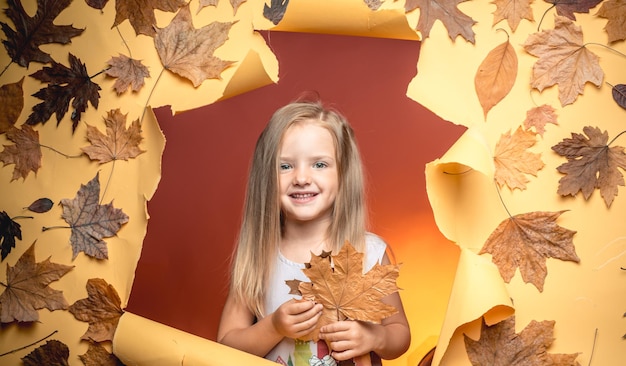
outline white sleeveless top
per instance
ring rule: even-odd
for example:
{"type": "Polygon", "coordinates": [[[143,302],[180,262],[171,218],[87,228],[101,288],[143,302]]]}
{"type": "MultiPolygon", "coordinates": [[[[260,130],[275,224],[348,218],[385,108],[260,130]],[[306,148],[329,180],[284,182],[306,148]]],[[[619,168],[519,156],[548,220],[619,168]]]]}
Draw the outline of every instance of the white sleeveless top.
{"type": "MultiPolygon", "coordinates": [[[[283,365],[294,366],[335,366],[334,360],[327,356],[329,352],[325,342],[303,341],[285,338],[268,353],[265,358],[283,365]]],[[[285,281],[295,279],[305,282],[311,281],[301,270],[306,267],[304,263],[296,263],[286,258],[279,252],[274,268],[270,276],[269,286],[265,300],[265,314],[271,314],[283,303],[294,298],[301,298],[298,296],[289,294],[290,289],[285,281]]],[[[367,233],[366,238],[365,258],[363,272],[369,271],[376,263],[380,263],[385,253],[387,245],[381,238],[371,233],[367,233]]],[[[372,365],[376,365],[377,356],[372,355],[372,365]]]]}

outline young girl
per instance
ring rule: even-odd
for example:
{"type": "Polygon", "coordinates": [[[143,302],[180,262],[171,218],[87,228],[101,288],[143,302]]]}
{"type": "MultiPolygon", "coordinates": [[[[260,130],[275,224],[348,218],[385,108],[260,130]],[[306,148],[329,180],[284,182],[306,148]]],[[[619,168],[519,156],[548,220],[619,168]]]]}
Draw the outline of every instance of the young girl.
{"type": "Polygon", "coordinates": [[[382,300],[399,310],[379,324],[348,320],[333,323],[320,328],[320,342],[299,341],[314,329],[321,313],[322,305],[307,301],[297,301],[284,281],[295,279],[310,281],[302,272],[304,264],[323,251],[337,253],[346,239],[359,251],[365,253],[364,273],[376,263],[389,264],[384,241],[367,231],[362,166],[352,129],[343,116],[317,102],[294,102],[277,110],[257,141],[250,172],[242,223],[233,264],[230,291],[224,307],[217,335],[218,342],[287,365],[327,365],[369,354],[374,364],[380,364],[380,359],[395,359],[407,351],[410,341],[409,326],[397,291],[382,300]]]}

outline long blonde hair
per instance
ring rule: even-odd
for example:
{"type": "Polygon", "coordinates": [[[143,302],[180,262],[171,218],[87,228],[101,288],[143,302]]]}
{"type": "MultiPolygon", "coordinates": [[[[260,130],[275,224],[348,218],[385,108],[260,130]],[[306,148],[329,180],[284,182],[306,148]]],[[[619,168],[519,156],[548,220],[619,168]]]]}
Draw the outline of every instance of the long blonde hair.
{"type": "Polygon", "coordinates": [[[278,155],[283,135],[290,126],[304,120],[314,120],[329,131],[333,137],[338,165],[339,191],[334,203],[332,220],[327,235],[334,252],[338,251],[347,239],[359,252],[364,250],[367,221],[363,169],[353,130],[343,115],[336,111],[323,106],[321,102],[300,102],[291,103],[277,110],[273,115],[257,141],[251,164],[244,205],[242,222],[235,251],[231,277],[231,290],[236,300],[242,302],[258,317],[264,316],[264,298],[271,270],[278,253],[278,247],[281,235],[281,213],[278,195],[278,155]]]}

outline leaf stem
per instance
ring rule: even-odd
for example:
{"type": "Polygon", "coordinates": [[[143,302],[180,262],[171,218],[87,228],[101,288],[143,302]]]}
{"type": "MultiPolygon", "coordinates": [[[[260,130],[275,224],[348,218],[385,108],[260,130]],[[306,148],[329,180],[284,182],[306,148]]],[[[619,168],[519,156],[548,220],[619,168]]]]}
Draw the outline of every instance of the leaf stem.
{"type": "Polygon", "coordinates": [[[95,74],[89,77],[89,79],[92,79],[101,74],[105,72],[111,68],[111,66],[109,66],[101,70],[95,74]]]}
{"type": "Polygon", "coordinates": [[[52,147],[46,145],[40,144],[38,145],[41,147],[46,148],[51,150],[56,153],[65,157],[66,158],[79,158],[83,155],[82,154],[76,155],[69,155],[61,152],[52,147]]]}
{"type": "Polygon", "coordinates": [[[104,200],[104,197],[107,191],[112,178],[113,173],[117,159],[113,159],[112,164],[112,168],[103,191],[102,190],[102,195],[100,199],[100,203],[101,205],[104,200]]]}
{"type": "Polygon", "coordinates": [[[16,216],[11,218],[12,220],[19,219],[32,219],[35,217],[31,216],[27,216],[19,215],[21,216],[16,216]]]}
{"type": "Polygon", "coordinates": [[[129,58],[132,58],[132,53],[124,37],[123,37],[119,28],[120,27],[116,25],[115,27],[122,41],[128,52],[129,58]]]}
{"type": "Polygon", "coordinates": [[[54,330],[53,332],[46,336],[32,343],[22,347],[9,351],[0,354],[0,357],[14,353],[22,350],[32,346],[49,338],[58,332],[58,330],[54,330]]]}
{"type": "Polygon", "coordinates": [[[626,130],[625,130],[621,132],[614,137],[607,145],[608,146],[612,144],[615,140],[625,133],[626,133],[626,130]]]}
{"type": "Polygon", "coordinates": [[[556,2],[551,4],[553,5],[551,6],[543,13],[541,18],[538,24],[537,29],[538,33],[540,30],[541,25],[543,21],[543,20],[547,14],[550,10],[556,7],[557,3],[556,2]]]}
{"type": "Polygon", "coordinates": [[[596,343],[598,332],[598,328],[596,328],[595,331],[594,336],[591,353],[590,356],[588,366],[590,366],[592,361],[596,345],[596,343]]]}
{"type": "Polygon", "coordinates": [[[42,227],[42,231],[45,231],[55,229],[62,229],[60,228],[67,229],[71,229],[71,226],[57,226],[45,227],[46,226],[42,227]]]}
{"type": "Polygon", "coordinates": [[[494,178],[494,185],[495,185],[498,196],[505,210],[511,219],[513,216],[509,211],[505,203],[501,194],[500,189],[497,183],[494,178]]]}
{"type": "Polygon", "coordinates": [[[626,58],[626,54],[623,53],[614,48],[611,47],[600,43],[592,42],[588,42],[590,43],[586,43],[581,47],[584,47],[588,45],[595,45],[603,47],[609,50],[614,52],[623,57],[626,58]]]}
{"type": "Polygon", "coordinates": [[[0,73],[0,77],[3,76],[6,71],[10,66],[13,62],[12,59],[4,68],[0,73]]]}
{"type": "Polygon", "coordinates": [[[149,101],[159,81],[165,70],[165,66],[160,72],[149,94],[145,104],[144,107],[144,111],[143,109],[142,115],[140,119],[140,125],[143,121],[143,117],[144,118],[147,107],[149,105],[149,101]]]}

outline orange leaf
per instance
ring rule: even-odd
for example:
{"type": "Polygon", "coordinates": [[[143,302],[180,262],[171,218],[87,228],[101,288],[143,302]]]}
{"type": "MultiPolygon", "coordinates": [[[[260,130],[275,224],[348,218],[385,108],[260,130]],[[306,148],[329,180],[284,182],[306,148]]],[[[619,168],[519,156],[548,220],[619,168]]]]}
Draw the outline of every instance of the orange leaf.
{"type": "Polygon", "coordinates": [[[123,313],[121,306],[121,301],[117,292],[112,285],[108,284],[105,280],[98,278],[90,278],[86,285],[88,297],[77,301],[68,308],[69,312],[72,313],[77,320],[84,321],[89,323],[88,331],[80,338],[84,340],[92,340],[97,342],[112,341],[116,329],[120,318],[123,313]]]}
{"type": "Polygon", "coordinates": [[[195,87],[199,86],[203,81],[210,78],[219,79],[223,70],[235,63],[231,61],[224,61],[213,55],[216,49],[222,45],[228,38],[228,33],[234,22],[214,22],[199,29],[194,29],[188,3],[180,10],[168,26],[158,30],[154,40],[161,61],[165,68],[191,81],[195,87]]]}
{"type": "Polygon", "coordinates": [[[523,123],[525,128],[529,129],[534,126],[536,132],[542,137],[545,130],[545,125],[548,123],[552,123],[558,125],[557,117],[555,109],[549,105],[544,104],[543,106],[535,107],[527,111],[526,119],[523,123]]]}
{"type": "Polygon", "coordinates": [[[508,185],[512,190],[517,188],[521,190],[526,189],[526,184],[530,181],[524,174],[529,174],[536,176],[538,171],[544,167],[544,163],[541,159],[541,154],[528,152],[527,149],[533,146],[536,142],[536,133],[519,127],[512,136],[509,132],[502,135],[495,148],[494,158],[495,170],[495,179],[499,186],[508,185]]]}
{"type": "Polygon", "coordinates": [[[556,220],[564,211],[556,212],[533,212],[513,216],[502,221],[489,237],[478,254],[491,253],[492,258],[505,282],[509,282],[519,266],[522,278],[525,283],[532,283],[541,293],[547,275],[546,258],[550,257],[568,261],[579,262],[573,243],[573,235],[577,232],[556,225],[556,220]]]}
{"type": "Polygon", "coordinates": [[[92,160],[97,160],[102,164],[115,160],[126,160],[136,157],[146,151],[139,149],[139,144],[143,138],[141,135],[141,126],[138,119],[132,122],[130,127],[126,130],[126,115],[122,114],[119,109],[115,109],[108,112],[105,122],[107,135],[102,134],[96,127],[88,125],[86,135],[92,145],[82,148],[82,151],[86,153],[92,160]]]}
{"type": "Polygon", "coordinates": [[[518,63],[517,57],[513,48],[510,42],[506,41],[490,51],[479,67],[475,76],[475,89],[481,105],[483,109],[485,118],[490,109],[503,99],[509,93],[513,86],[517,75],[518,63]]]}
{"type": "Polygon", "coordinates": [[[579,94],[583,94],[585,85],[588,81],[599,87],[605,74],[600,67],[598,57],[584,46],[583,39],[583,34],[580,26],[576,26],[573,21],[563,16],[555,16],[555,29],[544,31],[530,35],[524,44],[524,49],[529,53],[540,58],[534,65],[531,80],[531,86],[541,91],[547,87],[558,85],[560,105],[565,106],[574,102],[579,94]]]}
{"type": "Polygon", "coordinates": [[[496,5],[496,10],[494,13],[494,18],[493,25],[495,25],[502,20],[506,19],[511,29],[514,33],[522,19],[526,19],[532,22],[534,19],[530,4],[533,0],[496,0],[492,2],[496,5]]]}
{"type": "Polygon", "coordinates": [[[62,291],[53,289],[47,286],[52,282],[58,280],[75,267],[50,262],[50,258],[38,263],[35,260],[35,241],[20,257],[14,267],[7,266],[7,283],[1,285],[6,288],[0,296],[0,322],[7,323],[15,320],[19,322],[30,322],[39,320],[37,310],[45,308],[51,311],[67,309],[68,305],[63,295],[62,291]]]}
{"type": "Polygon", "coordinates": [[[399,265],[386,265],[376,264],[364,275],[362,265],[364,253],[358,253],[348,241],[336,255],[330,257],[318,256],[312,256],[311,261],[303,271],[312,282],[299,282],[299,289],[304,299],[311,300],[323,305],[322,315],[315,329],[311,334],[312,338],[317,341],[320,327],[337,321],[348,319],[379,323],[385,318],[395,314],[398,310],[392,306],[384,303],[380,300],[386,296],[397,291],[396,280],[399,274],[399,265]]]}
{"type": "Polygon", "coordinates": [[[41,166],[42,153],[41,152],[41,146],[39,143],[39,134],[29,125],[23,124],[21,130],[13,126],[7,131],[6,136],[9,140],[13,141],[16,145],[3,145],[4,149],[0,154],[0,160],[6,165],[11,164],[15,164],[11,181],[16,180],[21,177],[25,179],[28,175],[30,171],[36,173],[41,166]]]}

